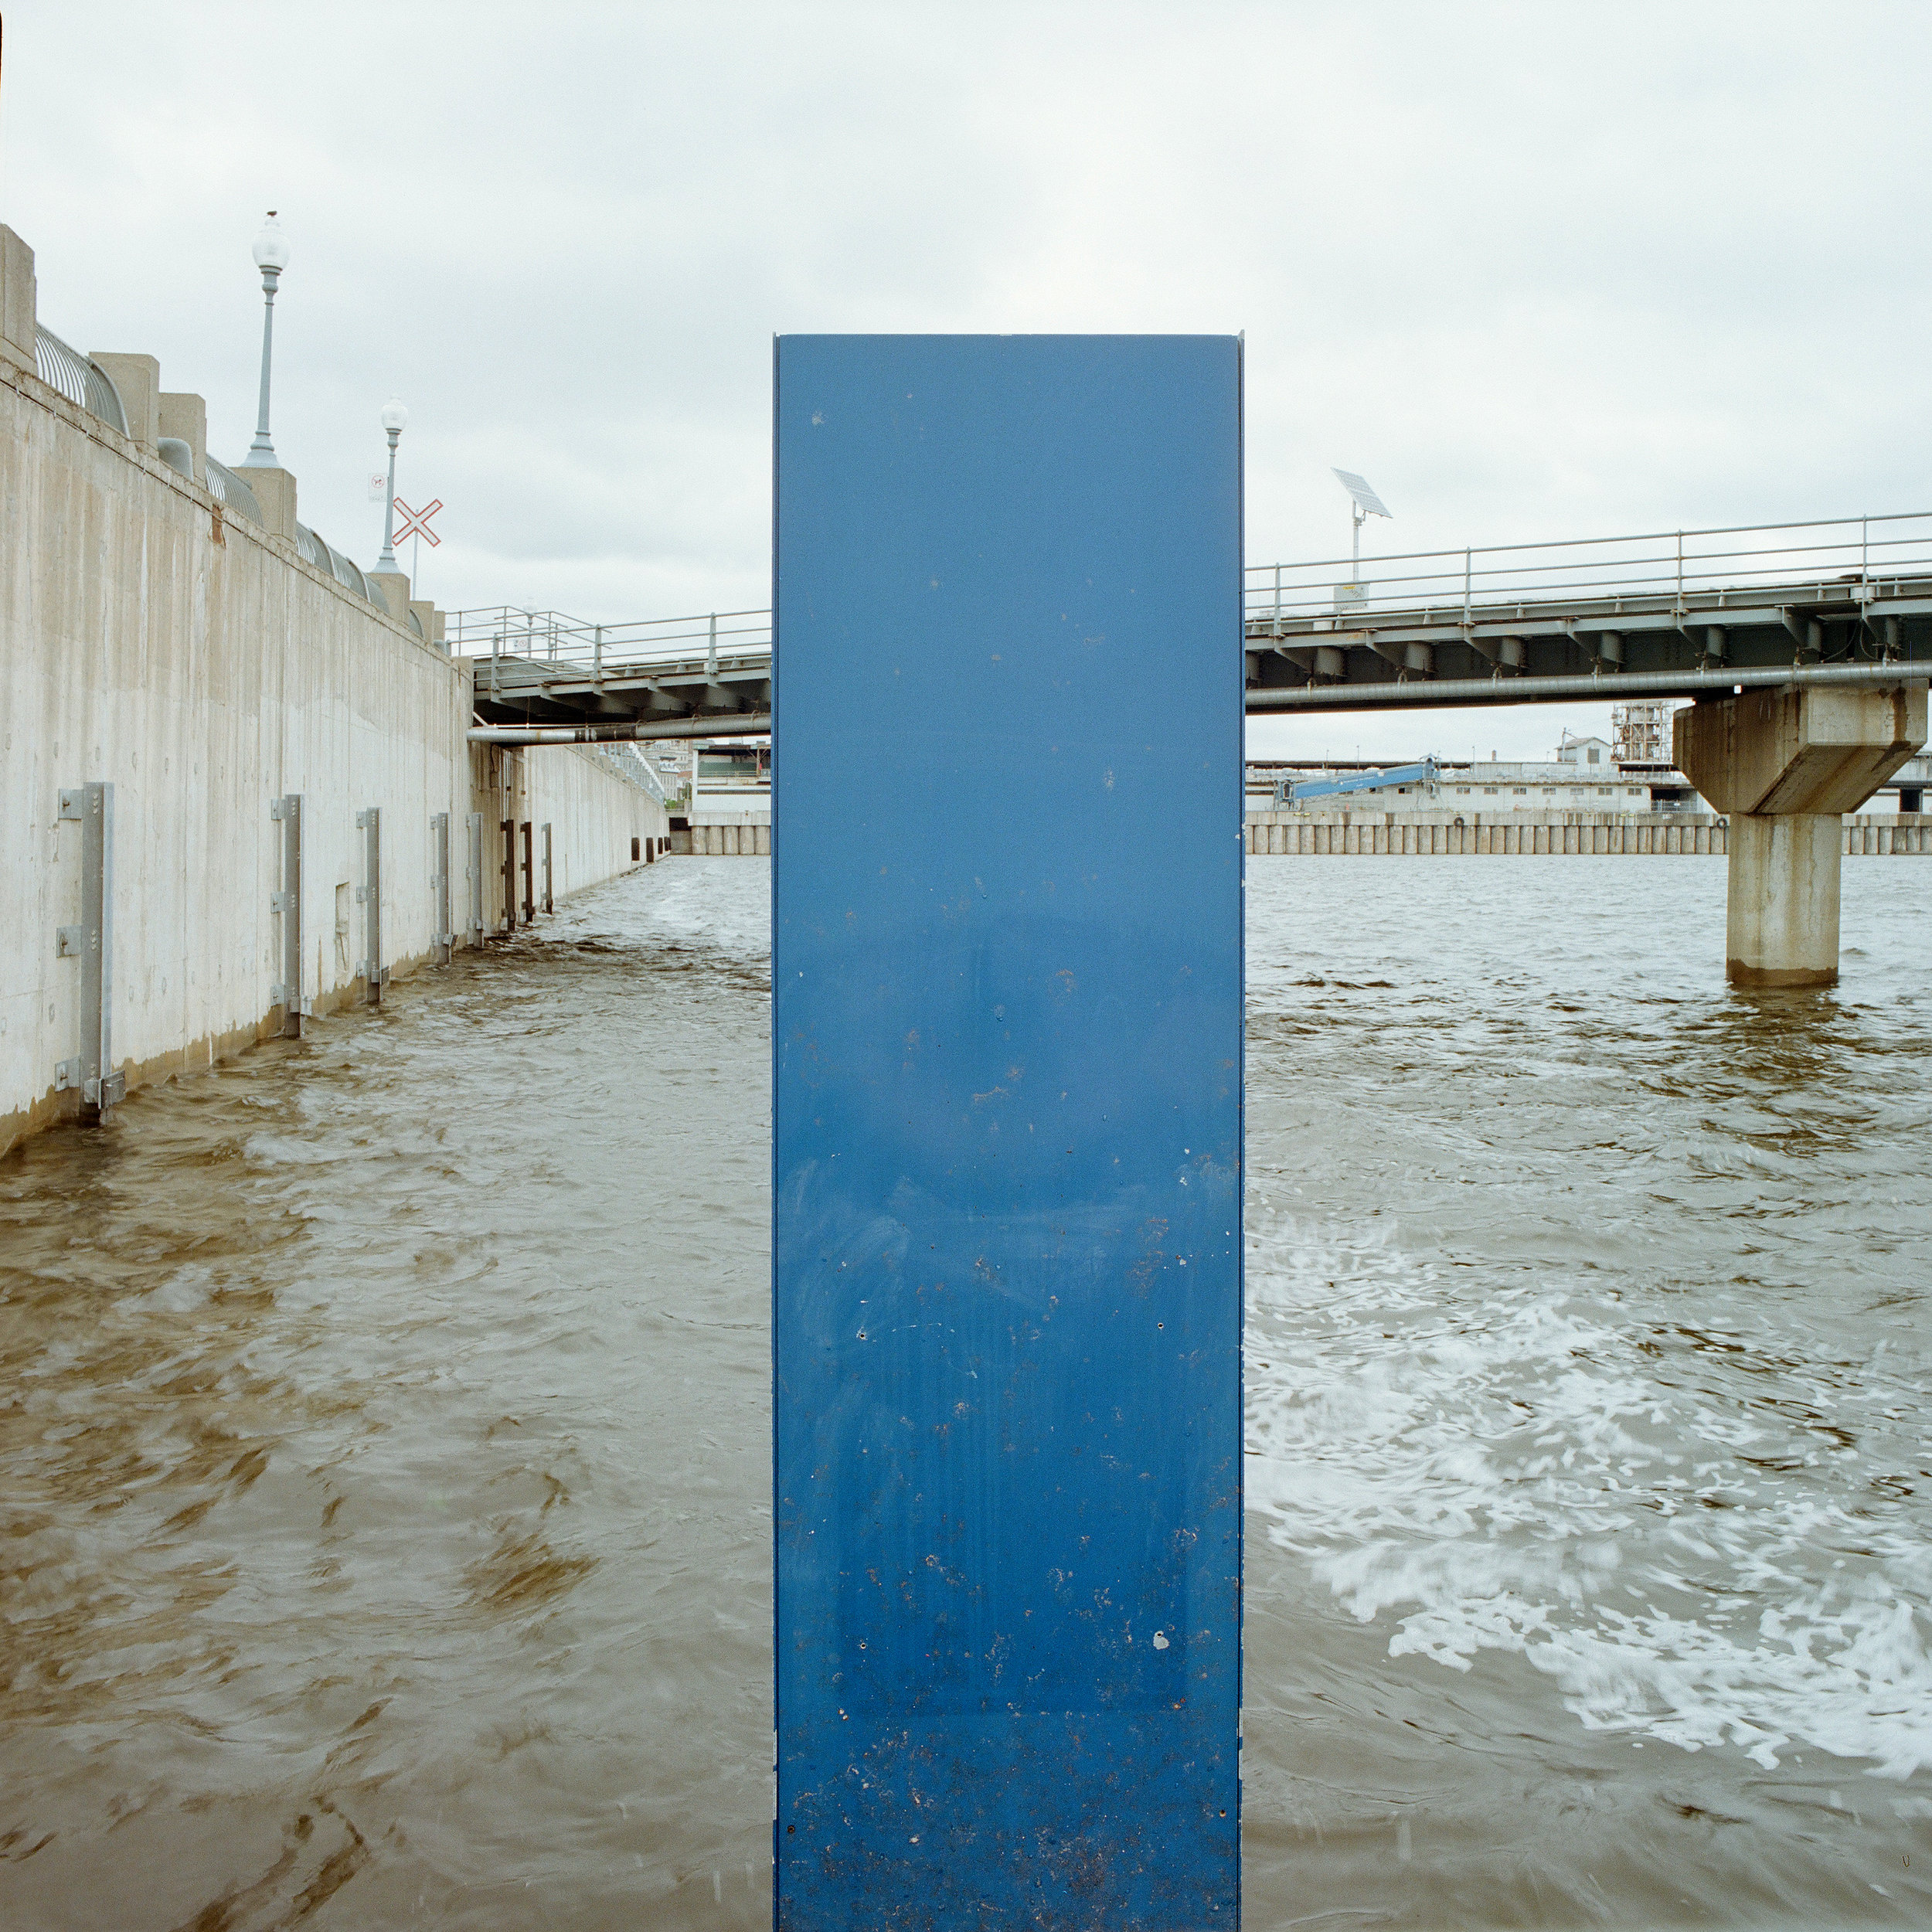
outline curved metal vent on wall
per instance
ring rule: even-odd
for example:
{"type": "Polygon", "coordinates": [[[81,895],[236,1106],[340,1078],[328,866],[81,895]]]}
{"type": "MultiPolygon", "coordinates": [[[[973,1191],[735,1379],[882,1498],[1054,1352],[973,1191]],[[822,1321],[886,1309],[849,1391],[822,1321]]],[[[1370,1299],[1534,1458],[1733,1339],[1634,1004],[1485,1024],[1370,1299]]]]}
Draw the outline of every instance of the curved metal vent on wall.
{"type": "Polygon", "coordinates": [[[121,397],[111,379],[87,357],[80,353],[43,325],[36,324],[36,366],[39,378],[77,405],[93,413],[124,436],[129,431],[121,397]]]}
{"type": "Polygon", "coordinates": [[[206,488],[226,508],[247,516],[260,525],[264,521],[259,502],[250,488],[232,470],[210,455],[205,458],[206,488]]]}
{"type": "Polygon", "coordinates": [[[341,583],[387,614],[386,602],[369,582],[365,573],[350,559],[338,550],[318,533],[298,522],[296,527],[298,553],[315,567],[332,575],[341,583]]]}

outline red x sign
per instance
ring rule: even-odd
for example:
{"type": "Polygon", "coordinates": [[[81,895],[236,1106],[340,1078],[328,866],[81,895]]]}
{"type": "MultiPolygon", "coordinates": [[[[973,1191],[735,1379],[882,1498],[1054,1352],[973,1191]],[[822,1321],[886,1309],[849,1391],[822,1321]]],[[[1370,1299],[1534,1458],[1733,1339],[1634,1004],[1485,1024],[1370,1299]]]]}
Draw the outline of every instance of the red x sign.
{"type": "Polygon", "coordinates": [[[429,527],[429,520],[444,507],[440,499],[434,500],[425,508],[420,510],[411,509],[399,495],[395,500],[395,508],[403,519],[401,525],[395,532],[394,541],[400,543],[415,534],[426,539],[434,547],[440,545],[440,539],[429,527]]]}

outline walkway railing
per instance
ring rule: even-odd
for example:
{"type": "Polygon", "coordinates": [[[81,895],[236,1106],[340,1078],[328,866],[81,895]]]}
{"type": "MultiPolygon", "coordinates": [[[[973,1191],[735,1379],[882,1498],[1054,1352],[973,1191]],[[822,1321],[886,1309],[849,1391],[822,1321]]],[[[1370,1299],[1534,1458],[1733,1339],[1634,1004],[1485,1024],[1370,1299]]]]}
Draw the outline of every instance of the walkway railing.
{"type": "Polygon", "coordinates": [[[771,645],[769,610],[729,611],[599,625],[553,611],[539,611],[507,605],[462,610],[447,614],[445,638],[454,654],[473,657],[509,656],[597,668],[605,665],[628,665],[768,653],[771,645]]]}
{"type": "Polygon", "coordinates": [[[1401,616],[1424,622],[1468,622],[1479,614],[1488,621],[1529,606],[1572,603],[1615,609],[1654,600],[1749,604],[1773,589],[1794,599],[1828,588],[1842,597],[1846,583],[1889,588],[1901,579],[1932,577],[1932,512],[1800,522],[1645,532],[1616,536],[1393,554],[1362,559],[1358,569],[1348,557],[1248,567],[1245,604],[1250,630],[1305,625],[1311,621],[1401,616]]]}
{"type": "Polygon", "coordinates": [[[264,521],[259,502],[247,484],[233,471],[211,455],[205,457],[206,483],[211,494],[228,509],[244,515],[259,525],[264,521]]]}
{"type": "MultiPolygon", "coordinates": [[[[1250,631],[1396,615],[1423,622],[1464,622],[1556,604],[1614,610],[1655,600],[1750,605],[1772,592],[1791,602],[1856,585],[1873,597],[1910,579],[1932,578],[1932,511],[1799,522],[1709,528],[1385,555],[1362,560],[1357,582],[1349,557],[1247,566],[1244,604],[1250,631]]],[[[770,648],[770,611],[760,609],[599,625],[558,612],[500,605],[451,613],[446,631],[453,651],[469,656],[512,656],[590,667],[761,653],[770,648]]]]}
{"type": "Polygon", "coordinates": [[[124,435],[128,427],[122,400],[112,379],[90,359],[76,350],[43,325],[36,324],[36,371],[42,381],[124,435]]]}

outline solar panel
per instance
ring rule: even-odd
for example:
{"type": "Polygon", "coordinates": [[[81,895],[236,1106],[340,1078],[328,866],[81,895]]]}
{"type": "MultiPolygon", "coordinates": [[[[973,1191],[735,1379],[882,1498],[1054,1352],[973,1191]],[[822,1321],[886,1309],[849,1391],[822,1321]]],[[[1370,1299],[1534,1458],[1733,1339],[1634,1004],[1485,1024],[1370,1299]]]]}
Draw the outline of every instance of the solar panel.
{"type": "Polygon", "coordinates": [[[1332,471],[1350,495],[1355,505],[1362,514],[1376,515],[1393,520],[1392,515],[1379,496],[1360,475],[1336,468],[1332,471]]]}

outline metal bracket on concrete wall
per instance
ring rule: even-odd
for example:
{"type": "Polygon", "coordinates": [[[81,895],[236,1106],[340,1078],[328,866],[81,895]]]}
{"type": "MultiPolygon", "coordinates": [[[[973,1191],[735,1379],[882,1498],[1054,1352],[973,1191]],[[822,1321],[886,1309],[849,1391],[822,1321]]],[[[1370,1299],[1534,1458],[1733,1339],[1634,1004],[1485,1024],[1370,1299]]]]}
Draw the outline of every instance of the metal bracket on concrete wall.
{"type": "Polygon", "coordinates": [[[474,812],[466,815],[468,858],[466,871],[470,886],[470,927],[472,946],[481,945],[485,923],[484,900],[483,814],[474,812]]]}
{"type": "Polygon", "coordinates": [[[56,1063],[56,1090],[79,1087],[85,1105],[102,1117],[125,1095],[125,1075],[114,1068],[111,1036],[113,866],[114,789],[112,783],[98,782],[60,791],[59,816],[82,824],[81,920],[78,925],[57,929],[57,954],[80,961],[80,1050],[77,1056],[56,1063]]]}
{"type": "Polygon", "coordinates": [[[535,911],[532,855],[532,825],[531,821],[523,821],[521,828],[524,884],[522,906],[523,923],[527,925],[533,922],[535,911]]]}
{"type": "Polygon", "coordinates": [[[302,1019],[312,1012],[312,1003],[302,995],[302,795],[292,794],[270,801],[270,817],[282,825],[281,889],[271,893],[271,911],[281,919],[281,978],[270,988],[270,1003],[283,1009],[282,1036],[291,1038],[301,1036],[302,1019]]]}
{"type": "Polygon", "coordinates": [[[451,957],[453,944],[450,872],[450,820],[448,812],[433,814],[430,819],[434,856],[431,881],[437,924],[431,939],[437,964],[447,964],[451,957]]]}
{"type": "Polygon", "coordinates": [[[504,884],[504,930],[512,930],[515,924],[515,827],[514,820],[507,818],[500,823],[504,845],[502,870],[504,884]]]}
{"type": "Polygon", "coordinates": [[[546,914],[551,913],[554,908],[553,889],[553,847],[552,825],[546,822],[543,827],[543,842],[544,883],[543,909],[546,914]]]}
{"type": "Polygon", "coordinates": [[[366,981],[368,1004],[379,1005],[389,974],[383,957],[381,920],[380,808],[373,807],[357,813],[356,825],[365,834],[365,883],[356,896],[365,908],[366,949],[364,958],[359,964],[359,973],[366,981]]]}

